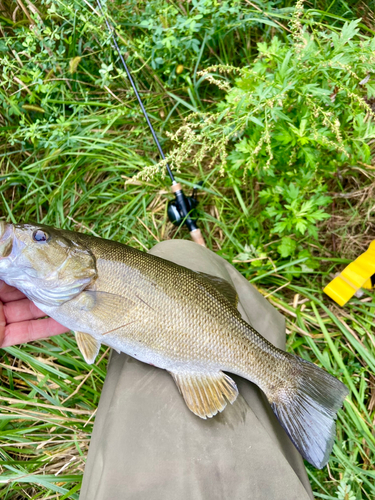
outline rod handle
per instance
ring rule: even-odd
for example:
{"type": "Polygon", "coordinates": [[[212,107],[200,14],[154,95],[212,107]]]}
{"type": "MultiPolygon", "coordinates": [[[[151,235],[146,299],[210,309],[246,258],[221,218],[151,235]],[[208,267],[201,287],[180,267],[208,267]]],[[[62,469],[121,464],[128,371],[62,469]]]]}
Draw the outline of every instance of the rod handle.
{"type": "Polygon", "coordinates": [[[190,230],[190,235],[193,241],[198,244],[204,247],[206,247],[206,245],[200,229],[198,228],[191,231],[190,230]]]}

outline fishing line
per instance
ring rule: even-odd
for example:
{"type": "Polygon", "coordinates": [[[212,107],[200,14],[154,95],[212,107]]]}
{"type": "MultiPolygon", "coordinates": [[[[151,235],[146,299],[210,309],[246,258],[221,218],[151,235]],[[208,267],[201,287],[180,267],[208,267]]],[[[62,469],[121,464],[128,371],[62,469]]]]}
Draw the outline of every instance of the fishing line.
{"type": "MultiPolygon", "coordinates": [[[[198,204],[193,191],[193,197],[186,197],[183,192],[181,185],[175,179],[168,162],[166,162],[166,168],[172,183],[171,189],[175,196],[174,202],[168,204],[168,214],[172,222],[176,224],[185,223],[189,230],[193,240],[203,246],[206,246],[200,230],[197,226],[195,220],[190,217],[189,213],[198,204]]],[[[122,64],[135,94],[138,102],[149,128],[162,160],[166,160],[163,150],[139,94],[134,81],[117,42],[117,34],[115,28],[110,24],[106,15],[104,12],[102,4],[100,0],[96,0],[100,12],[104,20],[122,64]]]]}

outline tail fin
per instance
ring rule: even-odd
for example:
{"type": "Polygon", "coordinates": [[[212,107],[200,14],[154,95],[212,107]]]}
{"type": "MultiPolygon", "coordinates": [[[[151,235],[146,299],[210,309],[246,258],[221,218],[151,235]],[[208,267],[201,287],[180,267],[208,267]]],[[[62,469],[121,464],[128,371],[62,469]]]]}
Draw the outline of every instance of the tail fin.
{"type": "Polygon", "coordinates": [[[345,385],[322,369],[313,364],[298,357],[293,356],[293,361],[297,363],[296,369],[297,375],[297,385],[295,389],[272,398],[271,406],[281,424],[300,453],[306,460],[319,469],[323,468],[327,463],[332,450],[335,437],[335,423],[336,415],[349,391],[345,385]]]}

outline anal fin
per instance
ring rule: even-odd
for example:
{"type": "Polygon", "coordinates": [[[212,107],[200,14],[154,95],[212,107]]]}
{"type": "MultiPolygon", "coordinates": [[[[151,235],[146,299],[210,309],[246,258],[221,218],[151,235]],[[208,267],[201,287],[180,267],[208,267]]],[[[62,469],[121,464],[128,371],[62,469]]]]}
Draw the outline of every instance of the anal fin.
{"type": "Polygon", "coordinates": [[[87,364],[93,364],[98,353],[100,349],[101,343],[97,341],[94,337],[86,333],[80,332],[75,332],[77,344],[87,364]]]}
{"type": "Polygon", "coordinates": [[[232,405],[238,396],[238,390],[234,381],[222,371],[213,373],[201,372],[202,373],[188,372],[170,372],[176,383],[189,409],[195,414],[203,419],[210,418],[225,409],[228,400],[232,405]]]}

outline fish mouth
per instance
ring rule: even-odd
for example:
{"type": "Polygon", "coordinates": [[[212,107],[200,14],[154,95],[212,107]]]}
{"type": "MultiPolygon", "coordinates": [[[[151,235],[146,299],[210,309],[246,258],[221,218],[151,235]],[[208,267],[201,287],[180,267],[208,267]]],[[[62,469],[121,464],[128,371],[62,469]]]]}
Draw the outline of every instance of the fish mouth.
{"type": "Polygon", "coordinates": [[[12,250],[13,245],[13,241],[14,231],[13,225],[5,223],[4,221],[0,221],[0,260],[1,260],[9,256],[12,250]]]}

